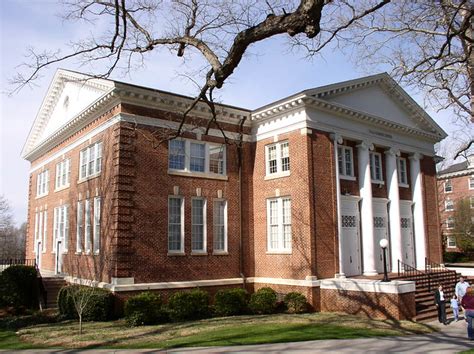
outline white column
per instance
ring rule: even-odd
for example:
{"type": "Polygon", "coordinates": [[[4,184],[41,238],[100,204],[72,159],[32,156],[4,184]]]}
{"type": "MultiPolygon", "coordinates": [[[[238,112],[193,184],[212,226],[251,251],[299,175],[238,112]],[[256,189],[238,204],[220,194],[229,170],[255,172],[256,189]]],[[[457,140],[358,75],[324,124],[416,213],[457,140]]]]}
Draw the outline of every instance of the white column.
{"type": "Polygon", "coordinates": [[[374,239],[373,216],[372,193],[369,150],[373,150],[373,145],[367,142],[363,142],[357,145],[358,151],[358,161],[359,183],[361,202],[361,218],[362,238],[363,260],[363,274],[369,276],[376,275],[374,256],[374,239]]]}
{"type": "Polygon", "coordinates": [[[339,263],[339,271],[336,275],[336,277],[341,278],[345,278],[344,268],[343,263],[342,246],[341,237],[341,201],[340,182],[339,178],[338,157],[339,159],[338,152],[338,144],[342,144],[343,140],[341,136],[335,133],[330,136],[333,141],[334,155],[335,174],[336,184],[336,193],[337,215],[337,231],[338,241],[339,263]]]}
{"type": "Polygon", "coordinates": [[[400,218],[400,200],[399,195],[397,159],[400,155],[399,151],[392,148],[385,151],[386,159],[386,167],[387,183],[388,197],[390,201],[389,208],[390,242],[391,240],[391,258],[392,264],[391,269],[396,270],[398,266],[398,261],[403,259],[402,248],[403,250],[402,242],[400,218]]]}
{"type": "Polygon", "coordinates": [[[424,269],[425,264],[426,250],[425,234],[424,215],[422,185],[422,178],[420,166],[420,160],[423,155],[416,153],[409,157],[410,163],[410,174],[412,190],[413,211],[413,215],[415,239],[416,261],[416,265],[417,269],[424,269]]]}

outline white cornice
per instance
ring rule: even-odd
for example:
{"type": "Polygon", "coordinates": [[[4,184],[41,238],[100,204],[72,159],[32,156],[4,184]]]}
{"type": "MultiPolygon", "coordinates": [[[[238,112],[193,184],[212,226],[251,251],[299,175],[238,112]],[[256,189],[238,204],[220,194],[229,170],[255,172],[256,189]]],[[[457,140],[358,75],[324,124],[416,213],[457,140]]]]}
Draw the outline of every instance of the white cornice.
{"type": "Polygon", "coordinates": [[[465,176],[474,175],[474,168],[470,168],[466,169],[459,171],[448,173],[439,174],[437,177],[437,179],[445,179],[449,178],[465,176]]]}

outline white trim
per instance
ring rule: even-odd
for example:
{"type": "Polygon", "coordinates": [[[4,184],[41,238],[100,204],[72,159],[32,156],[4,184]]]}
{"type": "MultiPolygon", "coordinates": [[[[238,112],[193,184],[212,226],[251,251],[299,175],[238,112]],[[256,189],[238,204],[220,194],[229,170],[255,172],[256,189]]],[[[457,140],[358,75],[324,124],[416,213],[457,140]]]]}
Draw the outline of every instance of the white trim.
{"type": "Polygon", "coordinates": [[[320,281],[320,290],[326,290],[351,291],[358,292],[381,293],[397,294],[416,292],[416,286],[414,281],[403,281],[393,280],[390,282],[384,282],[380,280],[358,279],[345,279],[336,278],[332,279],[325,279],[320,281]]]}
{"type": "Polygon", "coordinates": [[[207,255],[207,199],[203,197],[191,197],[191,254],[194,255],[203,255],[203,254],[207,255]],[[193,225],[194,227],[193,218],[193,202],[198,200],[203,201],[202,208],[202,214],[203,222],[202,227],[203,231],[202,235],[203,239],[202,238],[203,245],[202,249],[194,249],[192,244],[193,242],[193,225]]]}
{"type": "Polygon", "coordinates": [[[185,255],[185,244],[184,246],[185,238],[185,199],[183,196],[175,195],[168,196],[167,215],[167,245],[166,243],[168,255],[185,255]],[[169,247],[169,203],[170,199],[180,199],[181,203],[180,208],[180,235],[180,250],[170,250],[169,247]]]}
{"type": "Polygon", "coordinates": [[[342,173],[341,171],[337,172],[339,173],[339,179],[342,179],[356,181],[356,178],[354,174],[354,164],[353,149],[351,146],[343,145],[339,145],[338,143],[337,147],[338,151],[338,160],[336,161],[338,170],[339,170],[339,158],[342,158],[342,173]],[[345,152],[349,150],[350,158],[350,165],[351,169],[350,174],[346,174],[346,156],[345,152]],[[339,153],[339,149],[341,149],[342,154],[340,155],[339,153]]]}
{"type": "Polygon", "coordinates": [[[266,199],[267,217],[267,248],[266,252],[269,254],[292,254],[292,236],[293,231],[292,224],[292,203],[291,196],[280,196],[266,199]],[[289,243],[289,247],[285,248],[284,245],[284,233],[283,212],[283,200],[289,200],[290,204],[290,225],[291,231],[289,243]],[[277,247],[272,247],[271,244],[271,210],[270,205],[272,201],[276,201],[277,225],[277,247]]]}
{"type": "Polygon", "coordinates": [[[259,277],[250,277],[246,278],[246,282],[251,283],[261,284],[284,285],[292,286],[311,287],[319,287],[322,280],[311,280],[289,279],[281,278],[259,277]]]}
{"type": "Polygon", "coordinates": [[[378,184],[384,184],[383,175],[383,165],[382,154],[379,152],[373,151],[369,151],[370,175],[371,173],[371,183],[378,184]],[[379,164],[380,178],[377,178],[376,173],[376,168],[375,159],[376,155],[379,159],[380,165],[379,164]]]}
{"type": "Polygon", "coordinates": [[[212,251],[213,249],[213,254],[226,255],[228,254],[228,223],[227,219],[228,215],[228,203],[226,199],[220,198],[216,198],[214,199],[213,200],[213,219],[212,223],[213,231],[213,244],[212,251]],[[216,225],[215,220],[216,222],[215,204],[217,203],[224,203],[224,213],[223,217],[224,225],[223,223],[224,229],[224,248],[222,249],[215,249],[217,234],[216,236],[215,229],[216,225]]]}
{"type": "Polygon", "coordinates": [[[453,187],[451,179],[446,180],[443,184],[443,192],[446,194],[452,193],[453,191],[453,187]],[[446,187],[449,183],[450,190],[448,191],[447,192],[446,187]]]}

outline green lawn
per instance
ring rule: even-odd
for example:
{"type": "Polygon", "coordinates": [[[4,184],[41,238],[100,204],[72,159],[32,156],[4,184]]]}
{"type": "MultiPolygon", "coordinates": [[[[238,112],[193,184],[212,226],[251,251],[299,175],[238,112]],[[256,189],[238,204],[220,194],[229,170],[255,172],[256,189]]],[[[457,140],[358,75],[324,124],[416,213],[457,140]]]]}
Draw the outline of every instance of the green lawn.
{"type": "Polygon", "coordinates": [[[43,347],[38,345],[33,345],[29,343],[22,342],[17,334],[13,331],[8,331],[0,330],[0,349],[12,349],[16,350],[25,349],[37,349],[43,347]]]}
{"type": "Polygon", "coordinates": [[[1,332],[7,341],[0,340],[0,349],[20,349],[22,345],[32,347],[91,348],[169,348],[203,346],[219,346],[287,342],[310,340],[359,338],[381,336],[405,335],[432,332],[434,329],[426,325],[412,322],[378,321],[344,314],[324,313],[311,313],[313,314],[295,315],[282,314],[263,316],[248,316],[217,318],[180,323],[129,328],[123,320],[111,322],[92,322],[84,324],[84,333],[79,336],[77,323],[72,321],[34,326],[19,330],[19,337],[12,332],[1,332]]]}

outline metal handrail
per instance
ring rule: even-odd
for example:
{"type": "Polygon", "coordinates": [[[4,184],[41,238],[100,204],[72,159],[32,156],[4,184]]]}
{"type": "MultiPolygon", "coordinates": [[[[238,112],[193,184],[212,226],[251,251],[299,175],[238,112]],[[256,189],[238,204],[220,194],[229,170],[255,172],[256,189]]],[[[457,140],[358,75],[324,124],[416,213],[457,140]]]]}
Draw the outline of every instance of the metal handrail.
{"type": "Polygon", "coordinates": [[[45,288],[40,270],[36,261],[34,265],[36,270],[37,276],[37,283],[40,297],[39,302],[40,311],[42,308],[41,302],[43,302],[45,310],[47,307],[47,292],[45,288]]]}
{"type": "Polygon", "coordinates": [[[414,267],[411,266],[399,260],[398,261],[398,276],[401,277],[403,273],[403,278],[419,278],[424,276],[425,274],[424,272],[420,271],[414,267]]]}
{"type": "Polygon", "coordinates": [[[433,273],[437,273],[437,276],[441,275],[443,278],[443,276],[447,276],[448,280],[452,280],[454,285],[455,284],[457,276],[456,271],[448,269],[443,265],[438,263],[429,261],[427,257],[425,257],[425,271],[428,275],[429,283],[429,291],[431,291],[431,284],[433,277],[433,273]],[[448,279],[451,278],[453,279],[448,279]]]}

